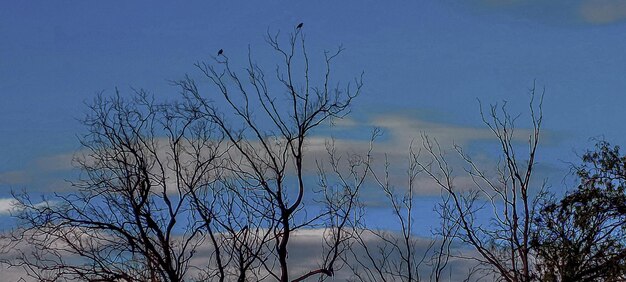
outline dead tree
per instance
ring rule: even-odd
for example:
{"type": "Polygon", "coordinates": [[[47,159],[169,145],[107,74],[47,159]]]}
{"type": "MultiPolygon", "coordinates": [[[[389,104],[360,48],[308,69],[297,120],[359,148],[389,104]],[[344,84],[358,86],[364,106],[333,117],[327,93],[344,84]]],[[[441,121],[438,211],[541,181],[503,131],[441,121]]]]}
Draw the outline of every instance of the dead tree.
{"type": "Polygon", "coordinates": [[[397,233],[386,230],[373,229],[362,222],[357,222],[353,230],[355,239],[348,258],[348,265],[352,272],[352,281],[442,281],[443,271],[447,269],[451,252],[451,244],[456,232],[456,225],[446,222],[434,232],[435,238],[431,240],[415,236],[417,230],[424,227],[414,221],[415,212],[414,208],[416,195],[419,185],[419,177],[424,171],[419,165],[420,152],[414,150],[412,144],[409,148],[405,185],[396,186],[397,179],[392,179],[391,164],[385,155],[384,167],[381,172],[376,170],[373,164],[370,164],[370,175],[374,182],[380,188],[392,211],[393,215],[391,219],[401,228],[397,233]],[[426,243],[425,249],[418,244],[426,243]],[[428,273],[428,277],[422,276],[428,273]]]}
{"type": "Polygon", "coordinates": [[[290,281],[290,275],[295,275],[295,282],[314,275],[334,276],[336,257],[343,253],[344,247],[341,226],[350,213],[352,203],[358,187],[353,186],[331,201],[325,201],[328,205],[326,210],[310,215],[304,208],[308,193],[320,195],[322,199],[326,198],[323,189],[317,189],[305,179],[312,172],[305,166],[316,158],[307,154],[307,143],[314,129],[333,118],[341,117],[348,113],[351,102],[361,91],[362,83],[359,77],[354,84],[343,87],[337,86],[331,72],[331,64],[344,49],[340,47],[336,52],[324,52],[323,67],[318,80],[311,67],[302,29],[295,29],[284,46],[277,35],[267,35],[267,42],[280,59],[271,76],[253,61],[252,54],[248,53],[247,64],[243,75],[234,69],[226,53],[219,54],[214,64],[198,63],[197,67],[220,94],[222,100],[214,103],[215,96],[204,95],[194,80],[187,78],[176,82],[193,111],[199,111],[218,127],[232,148],[229,152],[228,172],[237,190],[245,198],[244,204],[264,207],[256,217],[265,221],[260,225],[270,232],[271,244],[265,250],[254,255],[270,277],[280,281],[290,281]],[[331,238],[336,238],[328,249],[325,261],[318,268],[306,273],[291,273],[288,262],[289,240],[297,229],[323,226],[330,222],[331,238]]]}
{"type": "Polygon", "coordinates": [[[84,122],[88,130],[81,140],[83,149],[75,161],[81,173],[80,180],[73,183],[75,190],[36,201],[27,194],[17,195],[20,225],[12,232],[5,248],[18,252],[9,264],[23,267],[38,280],[131,281],[181,281],[194,277],[201,280],[240,281],[271,279],[300,281],[313,276],[332,277],[340,265],[351,238],[349,227],[354,223],[350,216],[355,208],[358,192],[368,170],[368,158],[351,157],[344,164],[337,155],[330,154],[330,171],[317,185],[306,178],[316,176],[315,156],[307,153],[307,146],[314,129],[324,123],[347,114],[352,100],[361,92],[361,77],[341,88],[331,74],[331,64],[344,49],[324,53],[319,79],[314,79],[301,27],[289,36],[287,45],[280,44],[278,36],[268,36],[267,42],[280,58],[272,84],[250,55],[243,77],[234,71],[224,51],[219,53],[215,65],[197,63],[198,68],[214,86],[223,99],[221,104],[211,102],[213,95],[204,96],[190,77],[173,83],[182,90],[183,102],[157,103],[143,91],[137,91],[134,99],[126,100],[119,94],[111,98],[98,97],[90,107],[90,112],[84,122]],[[289,240],[298,229],[322,228],[325,245],[320,266],[305,273],[291,273],[288,262],[289,240]],[[349,177],[325,177],[338,171],[339,162],[348,166],[349,177]],[[206,262],[192,261],[199,252],[210,253],[206,262]]]}
{"type": "Polygon", "coordinates": [[[531,247],[533,217],[537,214],[537,203],[543,196],[544,185],[533,182],[533,173],[542,122],[542,108],[543,92],[539,97],[539,102],[535,101],[536,96],[534,86],[531,90],[530,111],[531,129],[527,138],[528,150],[524,155],[520,154],[515,133],[515,117],[511,116],[506,109],[506,103],[502,106],[492,105],[487,113],[483,112],[481,106],[481,115],[484,122],[497,139],[500,153],[500,160],[494,175],[483,168],[466,154],[460,146],[455,146],[455,151],[465,164],[465,173],[473,182],[473,187],[459,187],[454,181],[453,167],[449,162],[436,140],[425,138],[423,143],[425,150],[431,157],[431,162],[421,162],[420,166],[450,197],[449,207],[443,215],[443,219],[459,225],[459,232],[456,237],[464,243],[472,246],[478,254],[469,258],[479,262],[502,281],[530,281],[536,279],[534,273],[535,269],[531,247]],[[480,211],[488,212],[488,222],[481,218],[480,211]]]}
{"type": "Polygon", "coordinates": [[[139,90],[133,99],[124,100],[119,94],[111,98],[98,97],[90,106],[90,111],[83,123],[89,128],[81,140],[83,148],[74,161],[80,170],[80,180],[71,183],[75,190],[45,198],[43,202],[35,201],[27,194],[17,195],[20,225],[12,232],[12,245],[20,253],[7,263],[23,267],[38,280],[50,281],[81,280],[86,281],[183,281],[190,268],[190,262],[204,239],[204,232],[208,223],[198,218],[191,204],[193,191],[212,183],[216,169],[220,167],[221,138],[197,116],[181,115],[177,105],[162,105],[155,103],[151,96],[139,90]]]}

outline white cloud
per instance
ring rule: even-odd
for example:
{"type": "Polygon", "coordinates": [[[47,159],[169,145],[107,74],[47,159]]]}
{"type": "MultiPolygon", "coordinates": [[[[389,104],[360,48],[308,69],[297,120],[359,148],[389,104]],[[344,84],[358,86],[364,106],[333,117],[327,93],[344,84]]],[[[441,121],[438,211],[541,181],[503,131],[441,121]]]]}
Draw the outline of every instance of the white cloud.
{"type": "Polygon", "coordinates": [[[0,277],[1,275],[3,281],[10,281],[27,282],[36,281],[36,280],[27,276],[25,271],[22,268],[18,267],[11,267],[4,265],[0,264],[0,277]]]}
{"type": "MultiPolygon", "coordinates": [[[[303,274],[320,266],[323,247],[323,239],[324,229],[302,229],[293,233],[289,245],[289,254],[288,261],[290,268],[290,275],[292,278],[303,274]]],[[[204,268],[212,253],[208,241],[196,249],[196,254],[191,262],[191,266],[190,270],[187,274],[187,278],[191,278],[198,274],[198,270],[204,268]]],[[[465,278],[466,272],[476,263],[469,260],[464,260],[456,258],[452,258],[449,265],[449,272],[445,272],[452,281],[459,281],[465,278]]],[[[22,281],[26,282],[35,281],[34,279],[27,277],[26,272],[21,267],[14,267],[8,268],[0,263],[0,274],[8,281],[22,281]]],[[[415,237],[415,242],[414,246],[417,254],[421,254],[425,253],[433,239],[422,237],[415,237]]],[[[331,281],[346,281],[353,275],[348,267],[343,267],[337,270],[331,281]]],[[[477,255],[475,252],[457,245],[453,245],[453,250],[458,256],[461,252],[467,257],[471,257],[477,255]]],[[[366,244],[371,248],[375,246],[380,246],[382,242],[380,238],[366,235],[366,244]]],[[[74,254],[64,254],[64,261],[81,262],[74,254]]],[[[358,255],[360,254],[365,255],[364,250],[354,244],[353,251],[358,255]]],[[[423,275],[427,275],[430,270],[425,264],[420,271],[423,275]]],[[[398,253],[393,253],[389,260],[399,260],[398,253]]],[[[0,259],[5,259],[10,256],[15,254],[0,254],[0,259]]],[[[21,251],[27,251],[33,246],[23,245],[21,251]]],[[[391,236],[398,236],[398,234],[392,233],[387,233],[391,236]]],[[[317,276],[310,278],[310,280],[317,280],[317,276]]]]}
{"type": "MultiPolygon", "coordinates": [[[[447,161],[454,170],[454,178],[455,189],[464,190],[474,189],[476,185],[468,175],[461,169],[467,165],[454,150],[455,145],[468,148],[474,143],[483,142],[494,142],[495,146],[497,139],[488,127],[473,127],[428,121],[403,115],[389,114],[377,116],[368,121],[359,123],[352,121],[349,128],[358,127],[362,132],[374,128],[380,128],[385,136],[374,142],[373,161],[373,169],[382,175],[385,168],[385,161],[389,162],[390,184],[399,189],[408,189],[405,184],[408,182],[407,171],[409,164],[409,150],[416,152],[422,148],[423,136],[427,136],[431,141],[436,140],[446,155],[447,161]]],[[[343,137],[336,139],[334,143],[336,151],[339,155],[356,154],[363,156],[367,153],[370,145],[367,140],[358,140],[343,137]]],[[[423,174],[418,176],[414,189],[416,194],[432,196],[440,194],[441,188],[427,175],[423,174]]],[[[318,136],[309,140],[307,152],[319,159],[323,159],[326,155],[326,149],[325,144],[329,138],[322,136],[318,136]]],[[[487,171],[496,166],[497,157],[488,152],[477,151],[479,152],[470,152],[475,162],[487,171]]],[[[516,128],[513,139],[525,148],[528,137],[532,131],[524,128],[516,128]]],[[[315,169],[315,161],[309,159],[306,165],[310,170],[315,169]]],[[[430,158],[426,152],[421,152],[421,160],[427,163],[430,158]]],[[[335,130],[340,132],[348,128],[339,126],[335,130]]],[[[367,184],[376,187],[374,183],[367,184]]]]}
{"type": "MultiPolygon", "coordinates": [[[[21,207],[19,201],[14,198],[0,198],[0,216],[5,215],[11,215],[12,213],[20,211],[21,207]]],[[[40,207],[48,205],[54,205],[54,202],[49,201],[46,201],[35,204],[34,203],[34,207],[40,207]]]]}
{"type": "Polygon", "coordinates": [[[16,210],[16,206],[18,205],[18,201],[13,198],[1,198],[0,201],[0,215],[9,215],[16,210]]]}
{"type": "MultiPolygon", "coordinates": [[[[390,167],[393,184],[402,187],[406,182],[406,170],[408,166],[408,156],[410,144],[417,151],[422,145],[422,134],[426,134],[432,139],[436,139],[444,150],[451,151],[454,144],[464,146],[479,142],[491,142],[496,140],[489,128],[457,125],[448,123],[434,122],[399,114],[378,114],[369,120],[341,119],[335,121],[334,126],[327,128],[321,128],[320,135],[313,135],[308,137],[306,151],[307,157],[304,164],[305,173],[312,176],[317,174],[317,161],[324,162],[328,157],[326,149],[327,143],[331,138],[331,133],[341,133],[333,140],[337,155],[356,154],[363,156],[368,152],[370,145],[366,137],[373,128],[381,128],[384,137],[375,140],[373,153],[374,165],[380,170],[384,166],[385,158],[391,163],[390,167]]],[[[73,153],[67,153],[46,157],[37,161],[34,171],[23,172],[18,175],[36,175],[37,182],[29,182],[28,189],[53,192],[66,191],[73,188],[60,178],[77,179],[70,178],[71,160],[76,156],[89,159],[84,150],[73,153]],[[62,176],[63,169],[67,171],[66,175],[62,176]],[[40,184],[46,187],[35,187],[40,184]]],[[[435,195],[439,194],[440,189],[425,177],[420,179],[416,192],[421,195],[435,195]]],[[[159,147],[158,156],[164,160],[168,158],[165,139],[158,138],[159,147]]],[[[526,143],[529,129],[517,128],[515,137],[517,141],[526,143]]],[[[173,171],[166,170],[168,191],[176,192],[173,171]]],[[[494,157],[483,154],[477,161],[487,166],[495,163],[494,157]]],[[[448,155],[452,164],[460,165],[453,152],[448,155]]],[[[469,180],[459,178],[456,183],[471,184],[469,180]]],[[[252,148],[260,147],[259,141],[250,141],[252,148]]],[[[232,153],[231,157],[236,158],[241,157],[238,153],[232,153]]],[[[187,157],[183,157],[183,162],[187,162],[187,157]]]]}
{"type": "Polygon", "coordinates": [[[372,125],[382,128],[389,132],[393,138],[392,142],[399,145],[403,144],[404,148],[395,146],[398,149],[407,149],[412,140],[417,140],[421,141],[420,137],[422,132],[432,138],[438,140],[442,145],[449,146],[453,144],[464,145],[474,141],[493,139],[493,135],[487,128],[480,128],[461,126],[449,124],[432,122],[396,115],[384,115],[376,118],[372,121],[372,125]]]}

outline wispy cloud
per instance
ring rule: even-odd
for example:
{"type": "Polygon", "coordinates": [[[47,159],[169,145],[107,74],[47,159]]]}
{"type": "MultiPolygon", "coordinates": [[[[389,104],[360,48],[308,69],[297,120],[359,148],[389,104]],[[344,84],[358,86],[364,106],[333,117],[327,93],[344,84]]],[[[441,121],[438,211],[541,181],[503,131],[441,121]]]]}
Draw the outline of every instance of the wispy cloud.
{"type": "Polygon", "coordinates": [[[8,172],[0,173],[0,185],[4,184],[5,185],[23,184],[29,181],[28,173],[25,171],[10,171],[8,172]]]}
{"type": "Polygon", "coordinates": [[[65,153],[51,156],[43,157],[35,161],[37,167],[43,170],[50,171],[58,171],[71,170],[73,167],[73,160],[75,155],[74,151],[69,153],[65,153]]]}
{"type": "MultiPolygon", "coordinates": [[[[411,145],[417,151],[422,145],[422,136],[426,135],[433,140],[437,140],[443,149],[451,151],[454,144],[469,148],[473,145],[494,142],[495,138],[490,130],[484,127],[478,127],[432,121],[414,117],[406,114],[384,113],[362,119],[343,119],[335,120],[333,126],[321,130],[318,134],[309,137],[306,149],[307,157],[304,164],[305,171],[308,175],[315,176],[318,171],[318,161],[324,162],[327,157],[327,145],[332,138],[337,155],[357,154],[362,156],[366,154],[371,146],[366,136],[375,128],[379,128],[384,135],[375,141],[373,155],[374,165],[380,168],[384,166],[385,161],[389,161],[394,184],[400,187],[406,182],[406,170],[408,166],[408,156],[411,145]]],[[[44,192],[59,192],[74,188],[64,179],[72,179],[72,159],[76,156],[85,156],[85,152],[79,151],[44,157],[35,161],[33,166],[29,170],[6,173],[0,176],[0,183],[18,183],[24,186],[25,190],[44,192]]],[[[436,184],[426,178],[420,180],[418,193],[425,195],[438,195],[440,191],[436,184]]],[[[515,138],[520,144],[524,144],[527,140],[530,130],[522,128],[517,128],[515,138]]],[[[484,152],[478,154],[479,161],[487,166],[495,163],[494,157],[484,152]]],[[[468,186],[472,181],[459,176],[456,181],[459,185],[468,186]]],[[[255,142],[251,142],[251,146],[260,146],[255,142]]],[[[452,159],[455,154],[449,154],[452,159]]],[[[165,153],[161,157],[167,157],[165,153]]],[[[464,187],[459,189],[468,189],[464,187]]]]}
{"type": "Polygon", "coordinates": [[[498,13],[504,13],[541,22],[562,25],[576,25],[580,24],[593,25],[602,25],[620,22],[626,19],[626,2],[619,0],[552,0],[548,1],[538,0],[473,0],[466,2],[480,9],[498,13]]]}
{"type": "Polygon", "coordinates": [[[585,0],[580,6],[579,12],[581,17],[583,18],[585,22],[593,24],[607,24],[624,20],[626,19],[626,1],[612,0],[585,0]]]}
{"type": "Polygon", "coordinates": [[[0,172],[0,187],[5,186],[14,189],[24,189],[32,191],[60,191],[67,190],[70,185],[63,179],[67,179],[73,169],[72,160],[75,152],[70,152],[61,154],[49,156],[45,156],[35,160],[28,164],[26,168],[18,170],[14,170],[5,172],[0,172]]]}

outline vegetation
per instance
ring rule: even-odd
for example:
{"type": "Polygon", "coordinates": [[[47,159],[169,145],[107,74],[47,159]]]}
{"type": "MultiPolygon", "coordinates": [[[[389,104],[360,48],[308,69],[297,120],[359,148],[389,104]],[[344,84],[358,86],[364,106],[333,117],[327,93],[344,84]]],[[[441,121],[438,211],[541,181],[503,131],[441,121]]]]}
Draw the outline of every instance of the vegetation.
{"type": "Polygon", "coordinates": [[[16,194],[18,227],[3,237],[3,250],[11,255],[3,263],[24,269],[31,278],[40,281],[302,281],[306,279],[326,280],[343,270],[352,281],[446,281],[453,260],[469,260],[466,280],[490,279],[500,281],[623,281],[626,277],[626,157],[604,140],[582,156],[582,165],[574,167],[581,184],[561,197],[547,193],[544,182],[534,176],[543,118],[543,94],[531,88],[529,128],[520,146],[515,120],[505,106],[493,105],[480,115],[496,141],[500,159],[494,169],[485,169],[459,146],[452,148],[461,162],[454,162],[437,140],[423,134],[420,149],[410,145],[405,187],[397,187],[387,159],[382,164],[372,153],[379,131],[375,129],[365,151],[343,155],[337,152],[332,140],[324,140],[325,156],[315,155],[309,151],[315,129],[334,119],[344,117],[364,86],[360,76],[343,86],[333,74],[333,64],[344,49],[323,53],[318,65],[307,50],[301,23],[286,38],[268,34],[266,40],[278,63],[269,70],[255,63],[250,50],[243,70],[233,66],[228,53],[221,49],[211,63],[195,64],[204,81],[200,83],[188,76],[172,83],[180,92],[180,99],[158,103],[145,90],[137,90],[130,100],[118,92],[111,97],[100,95],[93,101],[83,122],[87,130],[81,138],[82,150],[74,160],[82,175],[72,183],[76,190],[36,200],[28,194],[16,194]],[[441,201],[437,208],[441,222],[424,251],[415,232],[422,227],[415,222],[415,191],[426,178],[441,190],[441,201]],[[399,228],[398,233],[372,228],[365,221],[367,210],[360,193],[365,185],[375,186],[385,199],[399,228]],[[319,260],[312,266],[288,258],[294,236],[304,230],[322,230],[319,260]],[[471,180],[471,185],[459,186],[455,180],[461,176],[471,180]],[[457,251],[454,244],[470,245],[471,250],[457,251]]]}
{"type": "Polygon", "coordinates": [[[621,155],[618,146],[613,147],[605,141],[601,141],[596,144],[595,150],[586,152],[582,157],[583,164],[576,168],[576,174],[580,180],[578,187],[560,199],[545,202],[536,220],[537,224],[533,244],[537,251],[539,272],[543,281],[622,281],[626,276],[626,156],[621,155]]]}

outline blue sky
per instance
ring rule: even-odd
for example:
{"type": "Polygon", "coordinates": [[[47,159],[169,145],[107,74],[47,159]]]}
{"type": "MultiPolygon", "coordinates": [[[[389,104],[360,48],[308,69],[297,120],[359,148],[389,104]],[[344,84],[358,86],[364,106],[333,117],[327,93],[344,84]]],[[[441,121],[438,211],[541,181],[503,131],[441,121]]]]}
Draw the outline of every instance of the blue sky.
{"type": "MultiPolygon", "coordinates": [[[[6,2],[0,12],[0,197],[7,198],[11,189],[53,192],[68,189],[64,179],[71,178],[67,161],[79,147],[77,137],[84,129],[78,121],[86,111],[85,103],[101,92],[112,94],[116,86],[127,95],[131,87],[144,88],[161,98],[174,99],[178,93],[167,80],[180,78],[186,73],[194,74],[193,62],[208,59],[222,48],[232,58],[245,55],[249,44],[261,62],[270,61],[263,37],[266,31],[289,30],[302,21],[311,52],[343,46],[346,51],[336,65],[337,76],[347,80],[364,70],[365,91],[354,104],[350,122],[354,131],[365,132],[373,126],[383,127],[388,139],[396,142],[411,140],[405,133],[439,132],[439,137],[479,148],[489,144],[482,135],[477,98],[486,103],[509,101],[512,113],[527,113],[528,90],[535,80],[539,87],[545,87],[545,139],[539,160],[545,168],[543,175],[560,181],[566,171],[565,162],[576,162],[576,154],[594,144],[588,138],[602,136],[613,144],[625,144],[626,134],[622,113],[626,100],[626,53],[626,4],[622,1],[594,0],[478,0],[458,1],[447,0],[402,2],[374,1],[188,1],[183,3],[105,1],[74,1],[6,2]]],[[[343,139],[357,138],[344,133],[343,139]]]]}

